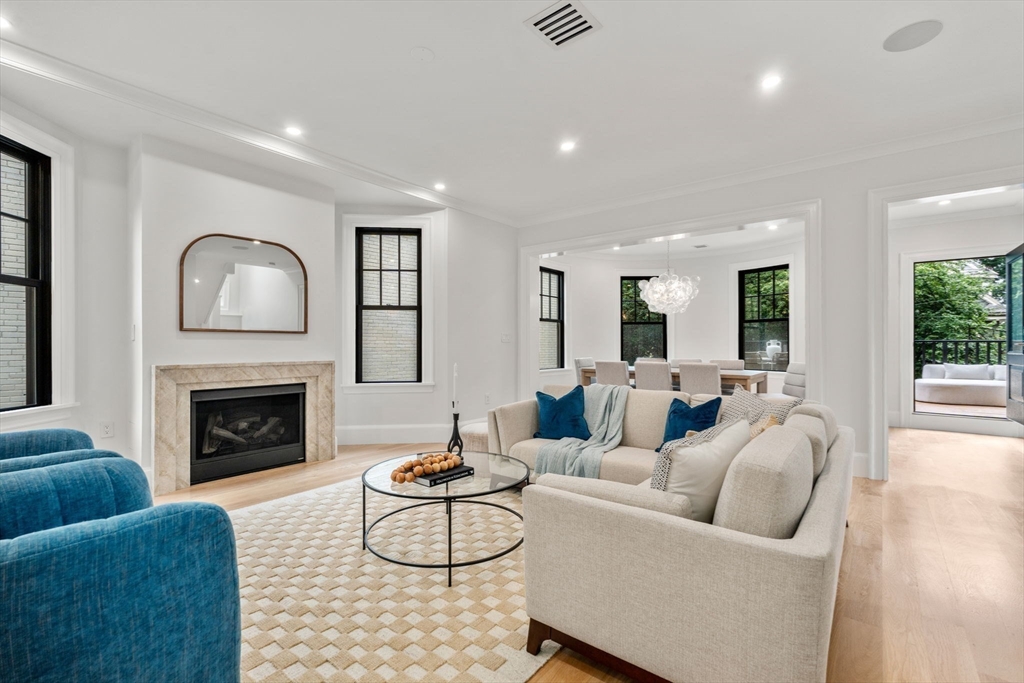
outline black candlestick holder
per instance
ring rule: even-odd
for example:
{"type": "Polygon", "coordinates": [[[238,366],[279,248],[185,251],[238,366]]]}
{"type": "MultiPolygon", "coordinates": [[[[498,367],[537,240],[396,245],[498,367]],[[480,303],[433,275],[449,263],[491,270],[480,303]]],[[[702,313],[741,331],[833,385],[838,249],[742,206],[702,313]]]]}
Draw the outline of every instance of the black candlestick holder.
{"type": "Polygon", "coordinates": [[[463,449],[463,441],[459,431],[458,421],[459,419],[459,414],[457,411],[457,406],[453,404],[453,430],[452,435],[447,445],[447,452],[456,453],[456,447],[458,450],[457,452],[461,457],[463,449]]]}

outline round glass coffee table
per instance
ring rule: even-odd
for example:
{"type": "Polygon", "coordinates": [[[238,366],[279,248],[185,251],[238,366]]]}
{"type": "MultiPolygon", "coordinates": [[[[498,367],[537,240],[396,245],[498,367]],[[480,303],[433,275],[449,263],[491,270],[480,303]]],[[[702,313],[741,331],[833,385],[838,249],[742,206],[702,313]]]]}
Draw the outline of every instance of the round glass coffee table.
{"type": "Polygon", "coordinates": [[[363,526],[363,548],[386,561],[410,567],[448,570],[448,586],[452,585],[452,568],[475,565],[497,559],[512,552],[523,543],[523,538],[504,550],[486,557],[452,563],[452,514],[454,504],[486,505],[503,510],[522,520],[522,514],[503,505],[476,499],[505,491],[519,486],[529,480],[530,468],[523,461],[503,455],[469,452],[461,454],[464,463],[474,469],[474,475],[431,487],[413,483],[395,484],[390,477],[392,472],[405,462],[417,459],[432,452],[425,452],[392,458],[371,467],[362,474],[363,494],[362,506],[363,526]],[[369,534],[378,524],[398,513],[429,505],[444,505],[447,521],[447,562],[429,564],[412,562],[382,554],[369,543],[369,534]],[[386,495],[417,502],[386,513],[367,525],[366,508],[367,490],[386,495]]]}

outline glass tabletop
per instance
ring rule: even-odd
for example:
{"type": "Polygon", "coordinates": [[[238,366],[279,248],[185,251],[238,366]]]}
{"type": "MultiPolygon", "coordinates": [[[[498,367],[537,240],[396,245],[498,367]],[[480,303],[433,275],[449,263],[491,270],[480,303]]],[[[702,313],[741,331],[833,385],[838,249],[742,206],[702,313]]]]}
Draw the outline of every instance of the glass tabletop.
{"type": "Polygon", "coordinates": [[[521,460],[501,455],[472,452],[466,452],[461,455],[464,463],[474,469],[474,475],[429,488],[414,482],[398,484],[391,480],[391,473],[399,466],[409,461],[418,459],[422,456],[439,453],[429,451],[395,457],[374,465],[364,472],[362,479],[365,486],[374,491],[388,495],[405,498],[434,499],[454,499],[481,496],[502,491],[517,486],[529,478],[530,468],[521,460]]]}

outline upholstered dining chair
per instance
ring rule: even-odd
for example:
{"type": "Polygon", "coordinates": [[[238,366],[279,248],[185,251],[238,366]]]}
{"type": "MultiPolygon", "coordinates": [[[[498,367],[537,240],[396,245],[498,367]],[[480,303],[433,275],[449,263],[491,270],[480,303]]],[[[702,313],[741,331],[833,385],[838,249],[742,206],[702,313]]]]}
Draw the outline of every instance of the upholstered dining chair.
{"type": "MultiPolygon", "coordinates": [[[[711,360],[710,362],[718,365],[720,370],[743,370],[745,363],[743,360],[735,359],[711,360]]],[[[723,395],[730,395],[734,392],[735,382],[728,380],[720,380],[721,390],[723,395]]]]}
{"type": "Polygon", "coordinates": [[[596,383],[610,385],[630,385],[630,380],[628,363],[625,361],[595,361],[596,373],[596,383]]]}
{"type": "Polygon", "coordinates": [[[644,357],[638,357],[635,361],[634,366],[636,363],[651,362],[666,362],[666,358],[644,357]]]}
{"type": "Polygon", "coordinates": [[[784,378],[783,394],[803,399],[806,398],[806,367],[805,363],[790,362],[784,378]]]}
{"type": "Polygon", "coordinates": [[[704,362],[700,359],[674,359],[670,361],[671,367],[676,368],[683,363],[700,363],[704,362]]]}
{"type": "Polygon", "coordinates": [[[718,364],[708,363],[679,363],[679,391],[691,394],[706,394],[721,395],[721,389],[720,370],[718,364]]]}
{"type": "Polygon", "coordinates": [[[638,359],[635,365],[635,385],[637,389],[672,391],[673,387],[672,373],[670,364],[666,361],[650,361],[642,362],[638,359]]]}
{"type": "Polygon", "coordinates": [[[583,385],[582,381],[581,370],[585,368],[595,368],[594,359],[590,357],[582,357],[578,358],[574,358],[574,363],[576,375],[576,384],[583,385]]]}

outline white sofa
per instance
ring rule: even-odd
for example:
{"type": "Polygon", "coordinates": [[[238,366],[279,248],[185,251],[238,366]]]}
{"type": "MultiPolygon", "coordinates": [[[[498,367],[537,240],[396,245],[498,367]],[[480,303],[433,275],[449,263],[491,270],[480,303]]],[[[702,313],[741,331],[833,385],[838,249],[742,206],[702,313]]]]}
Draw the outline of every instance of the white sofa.
{"type": "Polygon", "coordinates": [[[993,406],[1006,406],[1006,366],[969,366],[949,364],[925,364],[922,369],[922,378],[915,380],[915,400],[924,402],[960,405],[993,406]],[[980,376],[969,378],[961,378],[966,374],[976,374],[980,376]],[[970,372],[969,368],[975,368],[974,373],[970,372]]]}
{"type": "Polygon", "coordinates": [[[545,475],[523,491],[525,543],[526,607],[530,622],[527,650],[533,653],[549,638],[642,680],[703,681],[824,681],[846,517],[852,484],[853,430],[838,425],[827,407],[812,403],[795,408],[784,426],[770,428],[746,445],[728,469],[711,525],[688,519],[688,498],[620,482],[545,475]]]}

